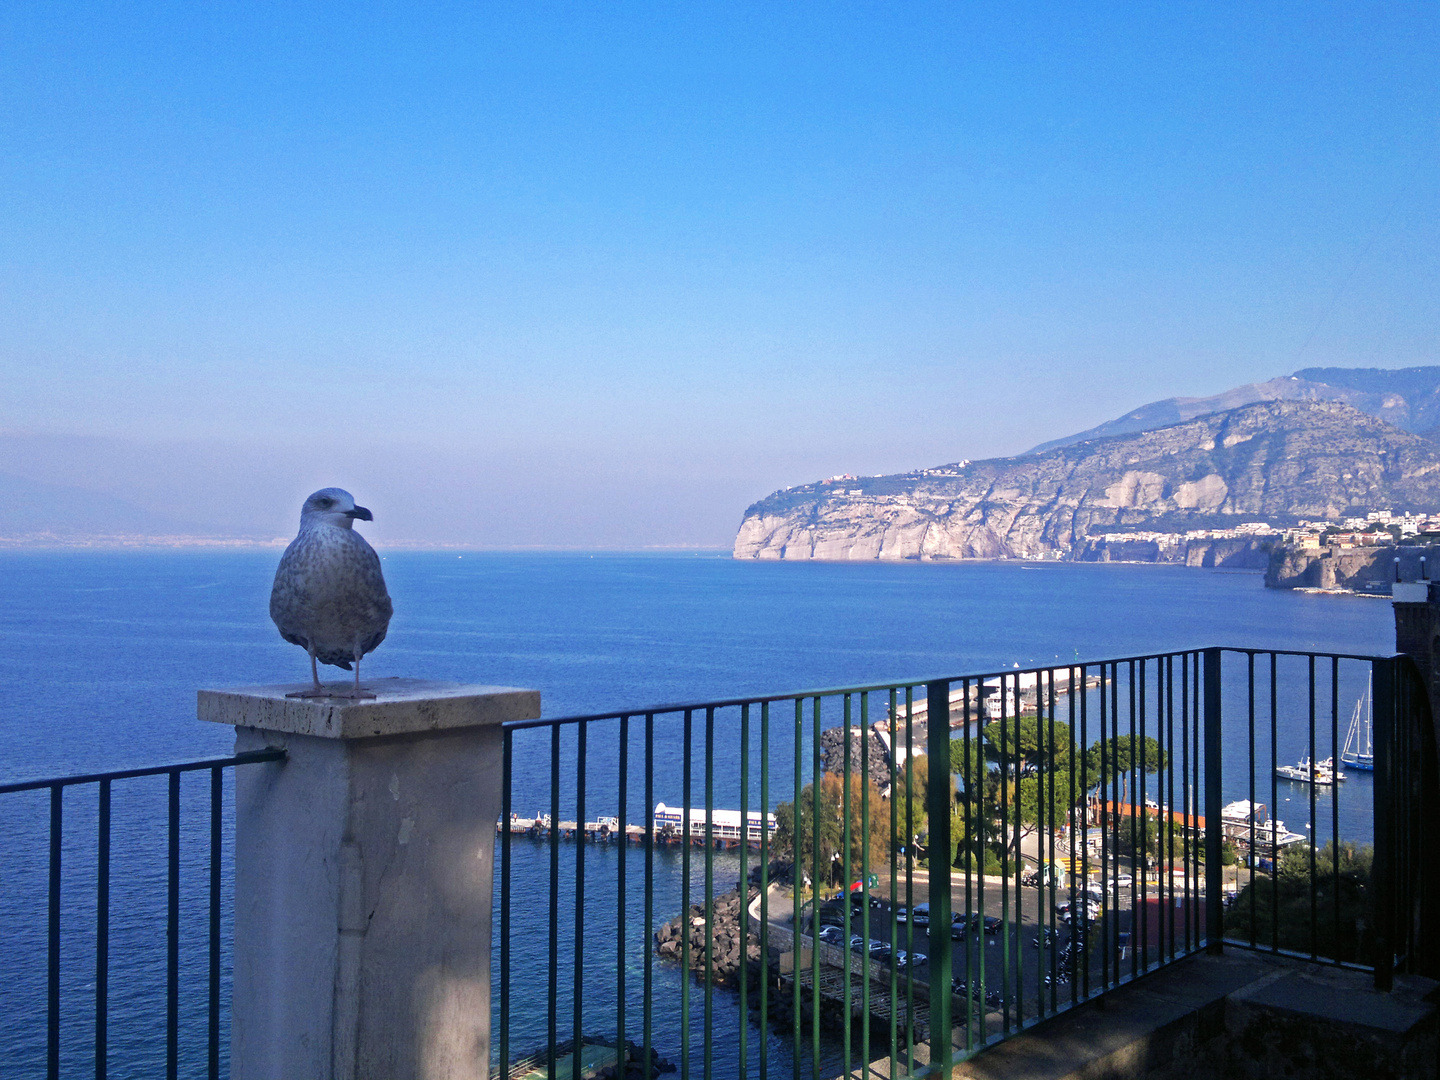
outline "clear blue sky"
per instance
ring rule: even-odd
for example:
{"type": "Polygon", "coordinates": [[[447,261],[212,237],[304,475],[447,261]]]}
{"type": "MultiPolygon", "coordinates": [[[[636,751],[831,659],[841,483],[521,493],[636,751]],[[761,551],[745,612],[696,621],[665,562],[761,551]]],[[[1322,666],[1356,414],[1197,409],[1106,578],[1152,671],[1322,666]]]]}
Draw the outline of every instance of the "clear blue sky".
{"type": "Polygon", "coordinates": [[[869,474],[1018,451],[1160,397],[1205,393],[1315,365],[1397,367],[1440,362],[1440,4],[1057,5],[994,13],[975,5],[343,5],[8,5],[0,15],[0,472],[105,491],[184,518],[287,532],[308,489],[341,482],[377,510],[376,536],[498,544],[728,543],[746,504],[776,488],[843,471],[869,474]]]}

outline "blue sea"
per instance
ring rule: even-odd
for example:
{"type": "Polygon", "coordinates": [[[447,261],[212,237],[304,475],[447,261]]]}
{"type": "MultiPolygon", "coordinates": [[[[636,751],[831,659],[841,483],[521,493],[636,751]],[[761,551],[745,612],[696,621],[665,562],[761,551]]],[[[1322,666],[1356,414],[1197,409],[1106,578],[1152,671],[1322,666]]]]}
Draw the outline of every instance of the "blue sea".
{"type": "MultiPolygon", "coordinates": [[[[1019,564],[798,564],[735,562],[724,553],[392,553],[383,562],[396,610],[388,639],[364,664],[365,678],[398,675],[539,688],[547,717],[752,694],[924,678],[1214,645],[1385,654],[1394,646],[1390,605],[1379,600],[1266,591],[1258,575],[1166,566],[1019,564]]],[[[219,756],[231,750],[231,731],[194,720],[195,689],[215,685],[299,681],[309,677],[305,654],[279,640],[266,611],[276,552],[63,552],[0,555],[0,781],[219,756]]],[[[141,1076],[163,1071],[164,782],[116,784],[110,1030],[111,1076],[141,1076]]],[[[0,797],[0,1077],[44,1075],[45,911],[48,799],[40,794],[0,797]]],[[[63,906],[64,1073],[89,1073],[93,1024],[94,808],[92,790],[66,799],[63,906]]],[[[205,789],[186,781],[182,843],[182,1075],[203,1075],[205,789]]],[[[639,853],[585,848],[588,891],[584,920],[601,939],[613,924],[616,863],[639,853]]],[[[614,933],[604,958],[583,974],[586,1030],[614,1030],[614,933]]],[[[678,1061],[677,970],[657,961],[656,1047],[678,1061]]],[[[539,751],[517,744],[516,809],[528,814],[548,798],[539,751]]],[[[545,964],[543,907],[527,911],[512,914],[535,931],[511,961],[532,988],[545,964]]],[[[678,742],[664,732],[656,745],[656,801],[680,804],[678,742]]],[[[528,1050],[544,1040],[540,1004],[518,993],[511,1051],[528,1050]]],[[[655,899],[658,921],[679,911],[679,854],[658,859],[655,899]]],[[[631,893],[627,1010],[639,1021],[639,897],[631,893]]],[[[1289,695],[1279,757],[1291,761],[1305,748],[1302,705],[1289,695]]],[[[522,842],[511,870],[527,889],[548,870],[548,855],[522,842]]],[[[725,991],[712,1001],[715,1031],[757,1033],[725,991]]],[[[1333,708],[1347,720],[1364,678],[1348,668],[1333,708]]],[[[591,780],[590,807],[614,804],[613,773],[600,768],[591,780]]],[[[1364,833],[1364,801],[1357,786],[1341,826],[1346,835],[1364,833]]],[[[764,1053],[787,1074],[795,1048],[774,1032],[764,1053]]],[[[733,884],[738,866],[733,855],[715,857],[716,885],[733,884]]],[[[735,1076],[733,1062],[717,1054],[716,1077],[735,1076]]],[[[1227,798],[1245,795],[1243,782],[1227,777],[1227,798]]],[[[567,1036],[571,999],[566,989],[561,1037],[567,1036]]],[[[1293,829],[1309,812],[1284,810],[1293,829]]],[[[697,898],[703,859],[691,865],[697,898]]],[[[1226,739],[1244,740],[1243,729],[1229,724],[1226,739]]],[[[631,812],[643,809],[632,782],[631,812]]]]}

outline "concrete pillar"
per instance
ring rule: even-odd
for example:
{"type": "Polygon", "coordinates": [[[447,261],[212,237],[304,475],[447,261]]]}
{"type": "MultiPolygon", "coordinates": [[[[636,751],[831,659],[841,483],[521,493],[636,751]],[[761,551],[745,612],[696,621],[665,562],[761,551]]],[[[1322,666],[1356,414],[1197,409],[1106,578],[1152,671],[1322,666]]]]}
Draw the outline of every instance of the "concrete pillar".
{"type": "Polygon", "coordinates": [[[1433,715],[1440,716],[1440,674],[1437,670],[1436,660],[1440,655],[1440,587],[1440,583],[1413,581],[1392,584],[1392,599],[1396,631],[1396,653],[1412,656],[1425,679],[1433,715]]]}
{"type": "Polygon", "coordinates": [[[287,698],[305,684],[200,690],[199,719],[236,726],[236,751],[284,746],[287,760],[238,768],[236,772],[235,913],[231,1077],[240,1080],[485,1080],[489,1067],[491,910],[495,831],[502,801],[502,722],[539,716],[539,691],[387,678],[366,683],[378,695],[372,700],[287,698]]]}

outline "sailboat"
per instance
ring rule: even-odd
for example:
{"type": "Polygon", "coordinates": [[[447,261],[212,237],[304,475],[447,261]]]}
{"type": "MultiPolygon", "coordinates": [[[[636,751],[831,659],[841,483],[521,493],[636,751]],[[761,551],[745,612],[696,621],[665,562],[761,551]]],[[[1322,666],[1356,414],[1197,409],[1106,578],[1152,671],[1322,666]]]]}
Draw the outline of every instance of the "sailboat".
{"type": "Polygon", "coordinates": [[[1349,767],[1364,771],[1374,771],[1372,719],[1371,684],[1367,679],[1367,689],[1356,704],[1341,756],[1342,762],[1349,767]]]}

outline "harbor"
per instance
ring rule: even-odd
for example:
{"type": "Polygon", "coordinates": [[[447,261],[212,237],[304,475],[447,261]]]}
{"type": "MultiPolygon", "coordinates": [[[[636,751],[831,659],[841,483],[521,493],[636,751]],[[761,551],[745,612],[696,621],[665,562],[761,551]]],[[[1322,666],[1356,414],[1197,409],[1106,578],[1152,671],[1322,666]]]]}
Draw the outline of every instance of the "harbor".
{"type": "MultiPolygon", "coordinates": [[[[688,811],[689,841],[696,846],[713,845],[716,849],[729,850],[746,841],[751,849],[759,850],[764,834],[774,835],[777,825],[775,815],[748,811],[748,826],[742,831],[742,815],[740,810],[715,809],[708,818],[705,809],[692,808],[688,811]]],[[[585,822],[560,820],[553,822],[553,832],[561,840],[603,844],[622,843],[644,845],[648,826],[621,822],[617,816],[601,816],[594,820],[585,822]]],[[[661,802],[653,810],[653,838],[656,845],[675,846],[685,843],[687,813],[680,808],[670,807],[661,802]]],[[[538,840],[550,839],[552,831],[552,816],[543,812],[526,818],[512,812],[508,821],[503,819],[497,822],[497,836],[506,833],[538,840]]]]}

